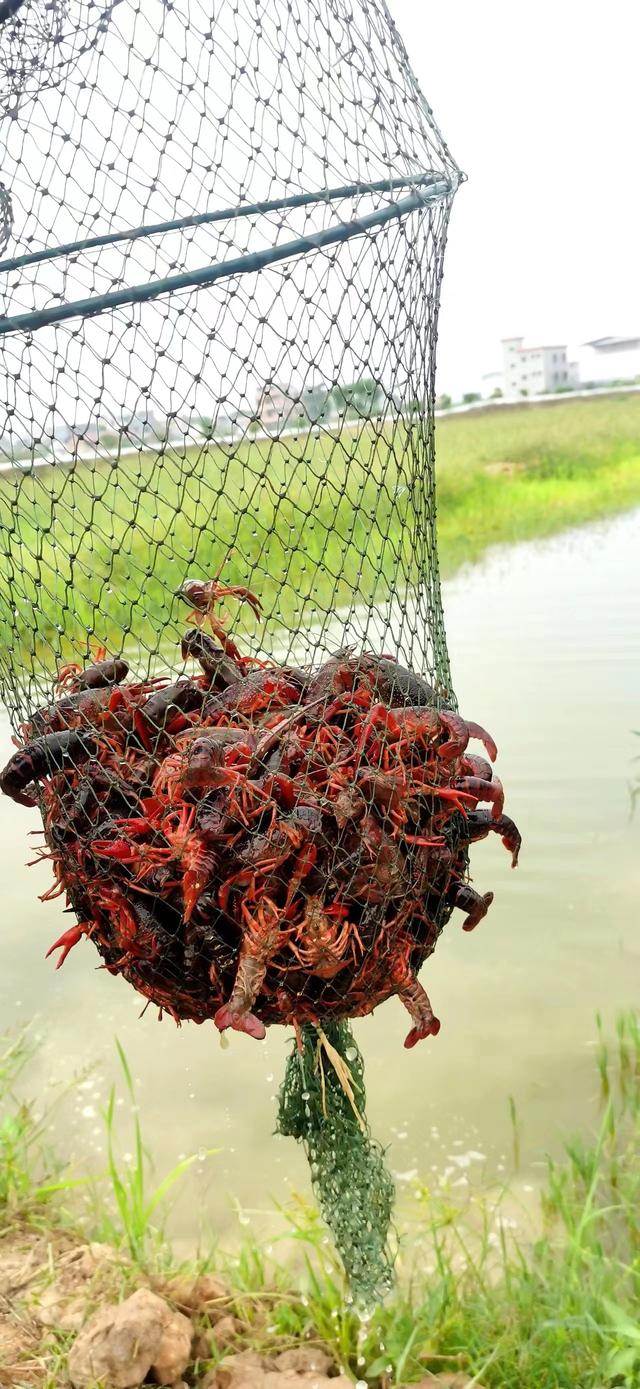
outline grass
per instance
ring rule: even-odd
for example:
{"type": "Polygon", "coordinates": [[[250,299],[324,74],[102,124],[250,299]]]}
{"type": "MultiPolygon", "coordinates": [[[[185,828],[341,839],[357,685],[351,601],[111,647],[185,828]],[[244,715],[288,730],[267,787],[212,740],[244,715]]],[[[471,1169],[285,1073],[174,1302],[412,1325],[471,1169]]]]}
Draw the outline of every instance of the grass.
{"type": "Polygon", "coordinates": [[[466,415],[440,423],[438,433],[439,548],[443,572],[448,575],[465,562],[477,559],[488,546],[537,538],[626,509],[640,502],[640,394],[491,412],[478,417],[466,415]],[[492,470],[498,464],[506,465],[504,471],[492,470]]]}
{"type": "MultiPolygon", "coordinates": [[[[177,1163],[150,1194],[147,1190],[147,1168],[141,1126],[131,1073],[126,1056],[117,1039],[116,1046],[131,1107],[134,1136],[133,1162],[126,1167],[118,1162],[114,1121],[116,1096],[115,1085],[111,1090],[104,1118],[107,1142],[107,1156],[108,1178],[115,1200],[117,1220],[112,1219],[103,1209],[101,1235],[116,1243],[124,1237],[127,1253],[134,1262],[144,1264],[147,1258],[147,1249],[150,1239],[156,1244],[162,1244],[162,1231],[154,1229],[152,1222],[157,1211],[167,1199],[173,1186],[200,1157],[194,1154],[177,1163]]],[[[217,1150],[211,1149],[205,1152],[204,1157],[213,1155],[217,1150]]]]}
{"type": "MultiPolygon", "coordinates": [[[[45,665],[86,650],[88,633],[115,651],[131,629],[151,652],[158,647],[158,632],[177,635],[184,613],[174,591],[188,571],[211,576],[226,562],[224,573],[230,583],[250,583],[262,596],[273,631],[311,625],[357,596],[364,604],[417,580],[428,557],[429,530],[425,530],[427,442],[408,424],[379,432],[366,422],[359,431],[244,443],[231,448],[214,444],[182,455],[170,447],[164,457],[109,458],[0,478],[0,518],[4,550],[0,586],[0,634],[9,658],[25,660],[32,645],[45,665]]],[[[443,574],[479,557],[489,545],[537,537],[640,503],[640,395],[628,395],[480,413],[437,421],[438,534],[443,574]]]]}
{"type": "MultiPolygon", "coordinates": [[[[339,1267],[316,1213],[299,1199],[283,1211],[282,1237],[300,1251],[297,1260],[267,1254],[251,1239],[232,1257],[217,1255],[190,1268],[175,1266],[154,1222],[179,1172],[178,1168],[147,1197],[144,1192],[146,1162],[131,1079],[123,1052],[120,1057],[137,1140],[133,1171],[125,1182],[118,1166],[113,1103],[106,1111],[109,1158],[103,1184],[94,1194],[93,1217],[104,1215],[101,1227],[117,1250],[102,1297],[116,1300],[141,1282],[150,1282],[171,1300],[175,1274],[194,1276],[213,1267],[229,1282],[229,1308],[235,1318],[234,1350],[249,1348],[267,1354],[295,1345],[322,1344],[345,1372],[375,1389],[418,1382],[429,1372],[460,1371],[488,1389],[593,1389],[608,1385],[636,1389],[640,1386],[640,1176],[640,1020],[633,1013],[620,1016],[613,1039],[606,1039],[600,1023],[596,1059],[601,1097],[601,1119],[595,1135],[568,1140],[564,1161],[549,1163],[539,1218],[530,1241],[518,1243],[499,1220],[507,1194],[498,1199],[472,1197],[464,1208],[422,1186],[417,1188],[419,1216],[411,1237],[402,1237],[397,1290],[369,1315],[359,1315],[347,1298],[339,1267]]],[[[0,1129],[0,1257],[13,1236],[45,1231],[50,1248],[71,1237],[64,1173],[49,1183],[41,1179],[44,1159],[34,1113],[15,1098],[16,1077],[27,1057],[20,1042],[6,1048],[1,1066],[5,1118],[0,1129]]],[[[64,1358],[73,1337],[57,1331],[42,1347],[42,1386],[65,1385],[64,1358]]],[[[193,1385],[227,1353],[213,1342],[206,1358],[192,1367],[188,1380],[193,1385]]],[[[515,1134],[518,1119],[511,1105],[515,1134]]]]}

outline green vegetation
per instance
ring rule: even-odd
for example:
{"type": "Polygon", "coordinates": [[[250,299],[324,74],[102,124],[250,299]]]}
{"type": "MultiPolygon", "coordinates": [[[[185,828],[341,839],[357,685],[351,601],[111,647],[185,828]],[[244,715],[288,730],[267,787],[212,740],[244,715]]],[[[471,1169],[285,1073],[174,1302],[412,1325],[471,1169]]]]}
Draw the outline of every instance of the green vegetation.
{"type": "MultiPolygon", "coordinates": [[[[425,495],[414,474],[426,468],[427,439],[420,437],[417,470],[411,421],[378,432],[368,421],[337,436],[322,428],[277,441],[249,440],[233,447],[209,442],[182,455],[170,444],[162,459],[143,455],[64,466],[0,478],[0,516],[4,554],[0,584],[4,646],[11,649],[14,628],[31,644],[33,629],[43,661],[48,644],[57,659],[86,651],[88,633],[116,650],[123,634],[133,629],[152,651],[158,648],[158,632],[177,635],[185,613],[173,592],[188,571],[211,576],[223,566],[227,582],[251,582],[264,601],[266,614],[284,626],[311,625],[319,616],[352,600],[355,591],[364,603],[383,596],[391,584],[411,584],[425,558],[417,549],[414,518],[425,511],[425,495]]],[[[467,414],[437,421],[440,567],[448,575],[491,545],[543,535],[640,503],[640,396],[627,396],[467,414]]]]}
{"type": "Polygon", "coordinates": [[[451,574],[463,563],[478,559],[487,547],[545,536],[640,504],[640,394],[506,409],[453,417],[440,422],[437,429],[438,531],[442,573],[451,574]]]}
{"type": "MultiPolygon", "coordinates": [[[[152,1219],[158,1209],[167,1198],[173,1186],[197,1159],[194,1154],[179,1162],[149,1194],[147,1190],[146,1164],[142,1137],[142,1132],[130,1068],[120,1043],[116,1039],[116,1046],[131,1107],[134,1139],[133,1163],[125,1168],[118,1162],[114,1130],[115,1087],[112,1087],[104,1119],[107,1142],[107,1159],[108,1179],[114,1196],[117,1216],[115,1221],[103,1213],[101,1234],[116,1242],[123,1239],[132,1261],[143,1264],[147,1256],[147,1247],[151,1234],[157,1240],[159,1233],[153,1230],[152,1219]]],[[[216,1150],[209,1150],[205,1156],[211,1156],[216,1150]]]]}
{"type": "MultiPolygon", "coordinates": [[[[235,1255],[177,1269],[151,1222],[176,1173],[159,1184],[156,1200],[136,1199],[135,1239],[132,1235],[132,1204],[120,1198],[112,1104],[108,1110],[109,1162],[104,1180],[94,1191],[92,1227],[83,1236],[107,1238],[120,1249],[114,1262],[100,1261],[111,1272],[101,1290],[92,1284],[90,1307],[121,1297],[149,1280],[171,1301],[172,1278],[215,1270],[230,1284],[230,1306],[236,1321],[232,1348],[215,1348],[188,1373],[192,1385],[230,1350],[250,1348],[268,1354],[301,1344],[322,1344],[345,1372],[377,1389],[416,1382],[429,1372],[459,1371],[491,1389],[595,1389],[607,1385],[636,1389],[640,1384],[640,1170],[637,1159],[640,1130],[640,1024],[637,1016],[620,1016],[613,1044],[600,1031],[597,1058],[602,1104],[601,1122],[594,1138],[569,1141],[564,1162],[549,1164],[536,1231],[529,1242],[518,1244],[499,1219],[508,1192],[497,1201],[472,1197],[465,1209],[423,1187],[416,1188],[419,1214],[410,1238],[402,1237],[397,1290],[370,1315],[360,1317],[346,1298],[343,1279],[316,1213],[297,1200],[284,1213],[283,1239],[294,1239],[299,1259],[279,1262],[250,1240],[235,1255]]],[[[13,1043],[0,1059],[2,1106],[0,1126],[0,1252],[9,1257],[20,1246],[29,1250],[31,1282],[24,1280],[32,1306],[41,1286],[33,1276],[34,1239],[44,1234],[49,1252],[48,1284],[56,1273],[52,1251],[72,1244],[74,1238],[64,1173],[47,1182],[48,1163],[33,1110],[15,1097],[16,1077],[26,1058],[24,1043],[13,1043]]],[[[42,1377],[22,1380],[17,1364],[8,1383],[64,1386],[64,1361],[74,1337],[55,1329],[38,1347],[28,1346],[30,1357],[41,1355],[42,1377]]],[[[136,1152],[132,1182],[144,1183],[145,1156],[135,1116],[136,1152]]],[[[121,1054],[129,1100],[135,1100],[125,1060],[121,1054]]]]}

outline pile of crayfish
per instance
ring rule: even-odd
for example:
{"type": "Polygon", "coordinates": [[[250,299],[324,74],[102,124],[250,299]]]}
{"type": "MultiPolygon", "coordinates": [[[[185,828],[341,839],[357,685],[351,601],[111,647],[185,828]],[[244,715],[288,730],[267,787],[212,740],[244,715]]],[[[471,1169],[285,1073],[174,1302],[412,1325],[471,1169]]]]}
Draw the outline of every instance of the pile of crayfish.
{"type": "Polygon", "coordinates": [[[472,930],[487,912],[493,893],[477,894],[468,882],[468,845],[495,831],[517,863],[521,835],[503,811],[503,790],[487,759],[468,750],[470,739],[478,739],[493,762],[497,747],[486,730],[442,705],[425,679],[386,656],[342,650],[317,667],[298,668],[242,655],[215,608],[229,594],[260,612],[259,600],[246,589],[187,579],[180,592],[192,609],[181,656],[199,667],[197,675],[130,681],[127,662],[101,656],[90,666],[70,665],[58,672],[55,703],[36,710],[21,728],[22,743],[0,775],[0,788],[20,804],[40,807],[55,881],[44,898],[65,894],[77,921],[54,944],[59,966],[83,936],[94,942],[108,972],[123,975],[139,993],[176,1019],[206,1020],[262,1039],[266,1024],[319,1022],[363,1015],[397,994],[412,1016],[407,1047],[441,1027],[417,975],[454,908],[464,911],[463,929],[472,930]]]}

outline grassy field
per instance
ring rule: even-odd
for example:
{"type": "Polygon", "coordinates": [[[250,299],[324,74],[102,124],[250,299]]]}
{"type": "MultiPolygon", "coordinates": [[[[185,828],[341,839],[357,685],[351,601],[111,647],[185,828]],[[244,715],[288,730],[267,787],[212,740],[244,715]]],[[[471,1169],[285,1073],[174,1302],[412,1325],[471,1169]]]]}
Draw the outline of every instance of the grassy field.
{"type": "Polygon", "coordinates": [[[476,559],[490,545],[529,540],[640,504],[640,394],[482,413],[480,418],[470,414],[439,422],[437,434],[438,532],[442,572],[447,576],[463,563],[476,559]]]}
{"type": "Polygon", "coordinates": [[[11,1295],[0,1303],[0,1349],[8,1344],[11,1354],[0,1366],[0,1384],[67,1389],[66,1361],[79,1323],[98,1309],[117,1302],[140,1286],[151,1286],[173,1306],[185,1306],[179,1292],[205,1273],[221,1275],[225,1284],[213,1309],[194,1295],[190,1312],[196,1336],[187,1382],[196,1389],[227,1356],[247,1350],[271,1358],[287,1349],[321,1347],[345,1376],[375,1389],[414,1384],[433,1374],[435,1389],[460,1374],[459,1386],[493,1389],[637,1389],[640,1384],[640,1170],[637,1159],[640,1134],[640,1026],[636,1015],[621,1015],[613,1042],[599,1038],[596,1056],[601,1098],[601,1122],[595,1134],[567,1142],[565,1160],[549,1164],[533,1237],[520,1245],[499,1218],[510,1197],[471,1197],[463,1209],[451,1194],[416,1184],[418,1219],[402,1238],[397,1288],[382,1306],[361,1317],[349,1302],[338,1266],[316,1214],[299,1200],[283,1212],[283,1237],[295,1239],[299,1255],[295,1267],[248,1240],[232,1258],[217,1253],[195,1265],[176,1265],[159,1229],[163,1203],[191,1158],[151,1188],[135,1095],[124,1060],[123,1095],[132,1107],[134,1161],[127,1166],[119,1156],[126,1109],[115,1110],[113,1095],[105,1114],[108,1162],[103,1181],[90,1188],[84,1220],[79,1223],[77,1200],[86,1186],[42,1149],[48,1120],[15,1095],[26,1083],[17,1075],[28,1059],[23,1041],[7,1042],[0,1058],[0,1279],[11,1295]],[[97,1264],[87,1240],[105,1240],[97,1264]]]}
{"type": "MultiPolygon", "coordinates": [[[[251,579],[273,621],[288,628],[315,623],[326,612],[351,601],[355,591],[363,603],[384,595],[394,583],[402,589],[418,579],[427,558],[423,517],[429,501],[424,480],[424,444],[414,453],[415,439],[408,424],[378,436],[366,423],[359,432],[246,443],[231,450],[218,445],[180,455],[170,449],[162,460],[147,456],[80,463],[0,478],[0,525],[3,534],[0,591],[2,645],[22,651],[34,643],[45,661],[48,646],[53,659],[86,649],[88,633],[115,650],[132,626],[152,651],[168,621],[176,632],[184,614],[174,592],[187,573],[214,574],[226,560],[224,578],[237,584],[251,579]]],[[[437,423],[438,532],[441,568],[445,576],[492,545],[539,536],[640,503],[640,394],[446,417],[437,423]]]]}

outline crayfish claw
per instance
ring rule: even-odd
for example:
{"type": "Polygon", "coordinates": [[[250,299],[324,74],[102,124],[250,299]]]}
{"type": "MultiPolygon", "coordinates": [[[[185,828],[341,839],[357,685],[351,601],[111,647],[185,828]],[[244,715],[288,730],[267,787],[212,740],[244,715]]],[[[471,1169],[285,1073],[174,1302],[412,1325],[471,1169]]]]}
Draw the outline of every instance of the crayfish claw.
{"type": "Polygon", "coordinates": [[[467,933],[475,928],[487,913],[493,901],[494,896],[493,892],[488,892],[483,895],[478,894],[468,883],[457,883],[451,893],[449,899],[453,905],[467,914],[461,928],[467,933]]]}
{"type": "Polygon", "coordinates": [[[456,788],[475,797],[475,803],[482,802],[490,802],[492,806],[491,816],[494,821],[499,821],[503,813],[504,797],[504,791],[501,782],[497,777],[493,777],[489,780],[473,775],[459,778],[456,783],[456,788]]]}
{"type": "Polygon", "coordinates": [[[56,963],[56,970],[61,967],[71,950],[86,933],[87,929],[86,925],[82,924],[71,927],[60,936],[50,947],[46,953],[45,958],[48,958],[57,949],[61,948],[62,952],[56,963]]]}
{"type": "Polygon", "coordinates": [[[441,743],[438,752],[440,759],[450,761],[460,756],[465,752],[470,736],[469,725],[459,714],[444,710],[440,712],[439,718],[440,726],[448,735],[447,740],[441,743]]]}
{"type": "Polygon", "coordinates": [[[482,742],[489,758],[491,762],[495,762],[498,752],[496,743],[492,737],[482,726],[475,722],[469,720],[465,720],[466,725],[468,732],[470,738],[476,739],[482,742]]]}

